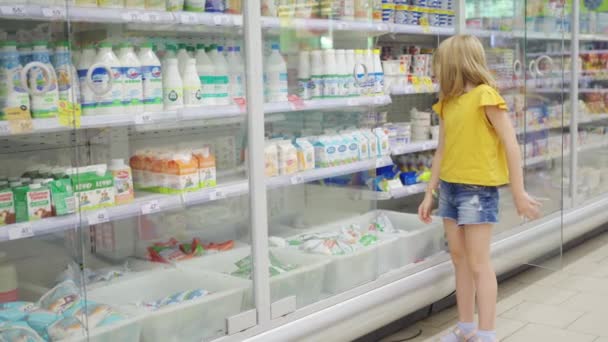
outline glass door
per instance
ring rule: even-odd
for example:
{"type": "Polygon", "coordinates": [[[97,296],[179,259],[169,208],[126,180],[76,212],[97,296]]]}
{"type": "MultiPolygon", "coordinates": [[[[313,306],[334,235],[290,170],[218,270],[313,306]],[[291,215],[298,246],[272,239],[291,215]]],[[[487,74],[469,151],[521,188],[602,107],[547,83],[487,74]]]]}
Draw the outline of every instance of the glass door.
{"type": "Polygon", "coordinates": [[[466,1],[466,31],[483,39],[489,66],[495,77],[501,94],[507,102],[509,111],[520,145],[526,191],[542,203],[542,218],[532,222],[523,221],[517,213],[510,190],[506,187],[500,191],[501,199],[501,222],[497,225],[495,233],[497,241],[510,237],[520,240],[524,247],[517,254],[503,258],[514,259],[518,262],[534,264],[554,268],[560,268],[562,240],[562,215],[566,201],[563,181],[569,165],[565,157],[568,137],[564,128],[568,123],[567,106],[568,79],[564,71],[570,33],[567,25],[569,13],[564,3],[559,1],[466,1]]]}

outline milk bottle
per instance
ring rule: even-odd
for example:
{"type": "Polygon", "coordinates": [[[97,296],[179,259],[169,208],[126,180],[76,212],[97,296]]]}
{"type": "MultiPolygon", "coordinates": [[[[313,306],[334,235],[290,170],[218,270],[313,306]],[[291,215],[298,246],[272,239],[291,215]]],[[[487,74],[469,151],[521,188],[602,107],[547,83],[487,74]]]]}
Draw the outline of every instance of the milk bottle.
{"type": "Polygon", "coordinates": [[[336,61],[337,69],[336,74],[338,86],[338,96],[345,97],[349,95],[348,82],[349,75],[347,70],[348,70],[346,63],[346,50],[336,50],[336,61]]]}
{"type": "Polygon", "coordinates": [[[163,101],[165,110],[175,110],[183,107],[184,102],[183,95],[183,83],[179,71],[177,58],[169,58],[166,62],[166,66],[163,72],[163,101]]]}
{"type": "Polygon", "coordinates": [[[244,97],[244,66],[243,61],[240,55],[240,47],[236,46],[234,47],[229,47],[228,59],[230,82],[230,99],[239,98],[244,97]]]}
{"type": "Polygon", "coordinates": [[[204,12],[205,10],[205,0],[185,0],[184,5],[184,9],[185,11],[196,12],[204,12]]]}
{"type": "MultiPolygon", "coordinates": [[[[197,2],[201,2],[206,4],[203,5],[203,9],[205,12],[209,12],[224,13],[225,9],[225,0],[206,0],[206,3],[202,0],[200,0],[197,2]]],[[[194,0],[189,0],[192,1],[194,0]]]]}
{"type": "Polygon", "coordinates": [[[367,88],[368,90],[368,85],[370,68],[366,63],[366,55],[364,50],[357,49],[359,50],[355,50],[356,75],[356,80],[355,85],[357,88],[357,94],[362,95],[367,95],[368,93],[367,88]]]}
{"type": "Polygon", "coordinates": [[[202,88],[202,105],[215,105],[215,83],[214,68],[213,63],[205,51],[205,47],[202,43],[197,45],[196,62],[197,72],[202,88]]]}
{"type": "Polygon", "coordinates": [[[188,61],[191,57],[188,52],[186,44],[180,43],[178,46],[177,58],[179,67],[180,75],[182,75],[186,65],[188,61]]]}
{"type": "Polygon", "coordinates": [[[32,117],[37,118],[41,118],[56,117],[58,109],[58,98],[57,81],[54,69],[50,62],[50,57],[46,41],[39,41],[34,43],[34,49],[32,53],[32,58],[34,62],[38,62],[46,65],[47,70],[50,71],[50,75],[46,75],[46,71],[36,67],[31,69],[29,79],[30,87],[35,87],[38,91],[42,91],[48,83],[48,91],[41,94],[32,94],[31,105],[32,117]]]}
{"type": "Polygon", "coordinates": [[[32,60],[32,45],[30,44],[25,43],[19,45],[19,60],[21,65],[24,66],[31,62],[32,60]]]}
{"type": "Polygon", "coordinates": [[[59,100],[77,104],[80,99],[79,80],[78,82],[77,72],[75,68],[72,64],[71,54],[70,54],[68,42],[58,42],[55,53],[55,69],[57,77],[58,87],[58,92],[59,100]]]}
{"type": "Polygon", "coordinates": [[[215,104],[218,105],[229,105],[230,101],[228,97],[229,83],[228,69],[228,65],[225,58],[223,54],[224,51],[223,46],[217,46],[216,51],[212,51],[212,53],[210,57],[213,62],[214,66],[214,74],[215,92],[214,90],[215,104]]]}
{"type": "Polygon", "coordinates": [[[324,62],[324,97],[329,98],[336,98],[339,94],[338,77],[337,66],[336,61],[335,50],[331,49],[325,49],[323,58],[324,62]]]}
{"type": "Polygon", "coordinates": [[[77,67],[80,91],[80,100],[82,112],[82,115],[96,115],[96,105],[95,94],[87,82],[87,74],[89,69],[93,64],[96,53],[94,46],[89,45],[84,47],[77,67]]]}
{"type": "Polygon", "coordinates": [[[272,53],[266,58],[266,86],[268,93],[267,102],[283,102],[288,100],[288,85],[287,66],[282,56],[279,51],[279,45],[275,43],[272,46],[272,53]]]}
{"type": "Polygon", "coordinates": [[[166,9],[166,1],[164,0],[145,0],[145,8],[149,10],[154,10],[165,11],[166,9]]]}
{"type": "Polygon", "coordinates": [[[311,82],[310,67],[310,53],[307,51],[301,51],[299,55],[298,81],[298,94],[301,99],[306,100],[311,100],[312,96],[311,92],[313,87],[311,82]]]}
{"type": "Polygon", "coordinates": [[[166,47],[165,53],[162,59],[162,69],[165,70],[166,68],[165,62],[169,59],[172,58],[177,58],[177,48],[176,46],[171,44],[167,44],[166,47]]]}
{"type": "Polygon", "coordinates": [[[380,56],[380,49],[373,49],[373,61],[374,83],[374,89],[373,93],[377,95],[382,95],[384,92],[384,73],[382,67],[380,56]]]}
{"type": "Polygon", "coordinates": [[[312,99],[318,99],[323,98],[324,91],[323,62],[322,51],[316,50],[311,52],[311,75],[312,89],[311,94],[312,99]]]}
{"type": "Polygon", "coordinates": [[[100,115],[106,115],[115,114],[123,108],[123,102],[125,98],[124,79],[122,65],[112,49],[112,44],[107,42],[99,44],[99,50],[94,60],[95,64],[107,65],[111,70],[113,74],[109,75],[107,69],[97,67],[92,72],[92,81],[95,86],[105,90],[112,78],[112,83],[110,89],[106,94],[95,94],[96,106],[95,114],[100,115]]]}
{"type": "Polygon", "coordinates": [[[144,112],[143,96],[142,66],[140,60],[134,52],[133,46],[129,43],[123,43],[119,52],[119,59],[122,66],[122,70],[124,86],[124,92],[123,103],[129,113],[137,114],[144,112]]]}
{"type": "Polygon", "coordinates": [[[348,78],[347,76],[346,87],[348,90],[348,96],[359,96],[359,90],[355,83],[354,73],[356,61],[355,54],[355,50],[347,50],[346,55],[345,72],[347,72],[348,78]]]}
{"type": "Polygon", "coordinates": [[[124,6],[124,0],[98,0],[98,6],[104,8],[123,8],[124,6]]]}
{"type": "Polygon", "coordinates": [[[125,7],[127,8],[140,9],[144,9],[145,7],[145,0],[124,0],[125,2],[125,7]]]}
{"type": "Polygon", "coordinates": [[[162,72],[161,64],[157,56],[152,50],[152,43],[144,43],[140,48],[138,56],[142,66],[143,101],[144,105],[144,110],[147,112],[158,112],[163,110],[163,95],[162,72]]]}
{"type": "Polygon", "coordinates": [[[22,67],[19,61],[20,56],[14,41],[7,41],[0,43],[2,47],[0,51],[0,119],[3,119],[5,108],[18,108],[22,106],[26,107],[28,114],[30,111],[30,101],[29,96],[24,86],[21,81],[21,75],[22,67]]]}
{"type": "Polygon", "coordinates": [[[196,61],[194,58],[190,58],[181,76],[183,84],[184,102],[185,107],[194,107],[202,105],[202,86],[197,72],[196,61]]]}
{"type": "Polygon", "coordinates": [[[166,10],[169,11],[182,11],[184,8],[184,0],[166,0],[166,10]]]}

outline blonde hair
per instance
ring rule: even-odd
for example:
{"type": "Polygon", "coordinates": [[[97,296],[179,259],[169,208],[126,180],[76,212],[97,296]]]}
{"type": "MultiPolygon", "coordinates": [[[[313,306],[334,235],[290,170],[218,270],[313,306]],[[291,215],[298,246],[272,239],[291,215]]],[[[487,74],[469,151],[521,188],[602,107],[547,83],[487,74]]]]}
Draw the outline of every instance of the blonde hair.
{"type": "Polygon", "coordinates": [[[482,44],[475,36],[469,35],[457,35],[449,38],[442,42],[435,53],[433,60],[433,69],[440,86],[439,98],[442,100],[449,100],[465,93],[465,88],[467,83],[477,86],[483,84],[496,88],[494,78],[488,68],[486,62],[485,52],[482,44]]]}

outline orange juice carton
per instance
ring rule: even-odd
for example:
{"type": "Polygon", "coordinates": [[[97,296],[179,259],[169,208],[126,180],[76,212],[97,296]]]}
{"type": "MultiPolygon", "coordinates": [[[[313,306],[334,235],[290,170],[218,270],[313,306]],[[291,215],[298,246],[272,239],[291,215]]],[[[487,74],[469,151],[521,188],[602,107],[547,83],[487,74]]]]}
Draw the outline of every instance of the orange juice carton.
{"type": "Polygon", "coordinates": [[[204,147],[193,151],[193,155],[196,159],[198,164],[199,182],[199,187],[202,188],[214,187],[217,185],[216,172],[216,163],[215,156],[212,154],[209,145],[204,147]]]}
{"type": "Polygon", "coordinates": [[[131,168],[125,164],[123,159],[113,159],[110,166],[110,170],[113,176],[114,185],[115,193],[115,203],[118,205],[130,203],[134,201],[134,197],[133,180],[131,168]]]}
{"type": "Polygon", "coordinates": [[[181,151],[174,154],[169,158],[164,166],[165,182],[165,186],[161,192],[171,194],[176,193],[180,193],[197,190],[200,182],[199,177],[199,169],[197,159],[193,157],[191,151],[181,151]]]}

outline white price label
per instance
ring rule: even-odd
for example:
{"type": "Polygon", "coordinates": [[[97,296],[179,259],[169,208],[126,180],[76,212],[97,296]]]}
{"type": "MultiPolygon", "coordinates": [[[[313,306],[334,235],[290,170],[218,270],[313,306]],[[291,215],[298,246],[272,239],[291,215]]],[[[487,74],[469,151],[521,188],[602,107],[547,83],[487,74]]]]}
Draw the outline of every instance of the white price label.
{"type": "Polygon", "coordinates": [[[387,27],[385,26],[387,25],[379,24],[377,25],[376,26],[376,30],[379,31],[388,31],[387,27]]]}
{"type": "Polygon", "coordinates": [[[0,6],[0,11],[3,15],[12,16],[25,16],[26,12],[25,7],[21,5],[12,5],[10,6],[0,6]]]}
{"type": "Polygon", "coordinates": [[[123,16],[123,20],[130,22],[137,22],[144,21],[142,16],[141,13],[131,11],[133,12],[127,12],[122,15],[123,16]]]}
{"type": "Polygon", "coordinates": [[[399,189],[403,187],[403,185],[399,179],[392,179],[394,180],[389,180],[387,186],[388,184],[389,191],[399,189]]]}
{"type": "Polygon", "coordinates": [[[10,126],[8,124],[4,123],[0,123],[0,135],[7,135],[11,133],[10,130],[10,126]]]}
{"type": "Polygon", "coordinates": [[[386,166],[387,164],[387,163],[385,159],[386,158],[379,158],[381,159],[376,159],[376,168],[380,168],[386,166]]]}
{"type": "Polygon", "coordinates": [[[220,190],[216,190],[218,189],[211,191],[209,195],[210,201],[213,201],[225,198],[226,196],[226,194],[220,190]]]}
{"type": "Polygon", "coordinates": [[[159,202],[156,200],[154,200],[149,202],[142,204],[141,209],[143,215],[146,215],[159,212],[161,209],[159,202]]]}
{"type": "Polygon", "coordinates": [[[100,209],[89,213],[87,216],[89,226],[90,225],[94,225],[107,222],[109,221],[109,214],[107,210],[105,209],[100,209]]]}
{"type": "Polygon", "coordinates": [[[9,236],[9,240],[13,240],[17,239],[26,238],[34,236],[33,228],[32,228],[31,224],[22,224],[14,227],[10,227],[8,232],[9,236]]]}
{"type": "Polygon", "coordinates": [[[155,22],[161,20],[161,16],[159,13],[155,13],[151,12],[153,13],[145,13],[143,16],[145,21],[155,22]]]}
{"type": "Polygon", "coordinates": [[[217,15],[213,17],[214,24],[216,25],[225,26],[229,26],[233,24],[233,23],[232,19],[228,16],[224,15],[217,15]]]}
{"type": "Polygon", "coordinates": [[[383,105],[384,103],[384,97],[380,96],[376,96],[375,98],[374,96],[374,104],[377,105],[383,105]]]}
{"type": "Polygon", "coordinates": [[[293,175],[295,176],[291,177],[291,184],[294,185],[300,184],[304,182],[304,178],[303,176],[298,174],[299,175],[293,175]]]}
{"type": "Polygon", "coordinates": [[[135,124],[139,125],[148,124],[152,123],[153,121],[152,114],[150,113],[144,113],[140,114],[137,114],[135,118],[135,124]]]}
{"type": "Polygon", "coordinates": [[[336,25],[336,29],[339,30],[347,30],[348,26],[345,22],[337,22],[336,25]]]}
{"type": "Polygon", "coordinates": [[[240,15],[236,15],[234,16],[233,17],[233,22],[235,26],[243,26],[243,17],[240,15]]]}
{"type": "Polygon", "coordinates": [[[360,104],[359,100],[357,99],[348,99],[347,101],[347,105],[350,106],[359,106],[360,104]]]}
{"type": "Polygon", "coordinates": [[[183,13],[180,17],[181,22],[184,24],[197,24],[198,22],[198,18],[195,14],[187,13],[183,13]]]}
{"type": "Polygon", "coordinates": [[[53,18],[61,18],[65,17],[65,13],[63,8],[59,7],[50,7],[46,8],[42,8],[42,12],[43,16],[53,18]]]}

